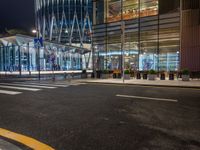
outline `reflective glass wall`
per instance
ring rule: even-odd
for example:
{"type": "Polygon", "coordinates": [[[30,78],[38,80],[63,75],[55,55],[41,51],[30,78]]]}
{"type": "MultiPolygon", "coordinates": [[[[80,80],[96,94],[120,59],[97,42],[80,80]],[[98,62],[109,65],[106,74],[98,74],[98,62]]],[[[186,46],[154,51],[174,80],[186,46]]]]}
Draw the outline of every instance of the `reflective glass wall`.
{"type": "Polygon", "coordinates": [[[180,33],[180,21],[179,0],[171,1],[173,0],[167,1],[168,8],[165,8],[166,0],[95,0],[93,6],[94,13],[93,32],[93,42],[95,54],[95,62],[97,70],[102,69],[122,69],[122,56],[124,53],[125,59],[125,67],[134,70],[149,70],[151,69],[168,71],[173,70],[178,70],[179,68],[180,33]],[[122,36],[124,32],[124,37],[122,36]]]}
{"type": "Polygon", "coordinates": [[[89,43],[90,46],[91,44],[91,40],[92,18],[92,0],[35,0],[36,14],[36,21],[37,27],[41,34],[45,40],[54,41],[60,43],[68,44],[73,45],[79,46],[87,48],[89,43]]]}
{"type": "Polygon", "coordinates": [[[83,55],[78,49],[70,47],[70,48],[66,46],[49,43],[45,43],[43,47],[39,48],[35,48],[32,42],[29,43],[20,45],[20,46],[12,44],[2,45],[0,47],[0,71],[11,72],[9,73],[15,72],[19,72],[38,71],[39,69],[42,71],[55,71],[82,70],[85,65],[85,63],[89,63],[88,62],[84,62],[83,55]]]}

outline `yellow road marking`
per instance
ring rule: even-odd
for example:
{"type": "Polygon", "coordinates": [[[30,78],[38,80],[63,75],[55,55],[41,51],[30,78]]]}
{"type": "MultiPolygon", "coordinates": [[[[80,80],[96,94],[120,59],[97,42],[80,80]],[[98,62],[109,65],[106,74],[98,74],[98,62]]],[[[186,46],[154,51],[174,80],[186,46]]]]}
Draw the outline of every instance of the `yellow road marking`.
{"type": "Polygon", "coordinates": [[[16,141],[29,147],[33,149],[34,150],[54,150],[53,148],[49,146],[34,139],[20,134],[9,131],[5,129],[0,128],[0,136],[16,141]]]}

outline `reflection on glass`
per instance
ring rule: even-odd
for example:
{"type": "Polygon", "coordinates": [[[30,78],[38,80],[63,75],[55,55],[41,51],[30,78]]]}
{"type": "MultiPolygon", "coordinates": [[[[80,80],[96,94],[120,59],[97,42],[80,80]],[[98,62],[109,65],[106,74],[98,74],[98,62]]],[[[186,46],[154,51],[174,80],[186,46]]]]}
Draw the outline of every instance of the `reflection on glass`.
{"type": "Polygon", "coordinates": [[[140,17],[143,17],[157,15],[158,13],[158,0],[141,0],[140,3],[140,17]]]}
{"type": "Polygon", "coordinates": [[[108,0],[108,4],[107,2],[108,7],[107,18],[107,22],[113,22],[121,20],[121,0],[108,0]]]}
{"type": "Polygon", "coordinates": [[[139,57],[139,70],[141,70],[141,71],[154,69],[155,70],[157,66],[157,55],[152,53],[147,53],[149,54],[144,53],[142,54],[140,54],[139,57]]]}
{"type": "Polygon", "coordinates": [[[139,17],[139,4],[138,0],[123,0],[123,19],[125,20],[137,18],[139,17]]]}

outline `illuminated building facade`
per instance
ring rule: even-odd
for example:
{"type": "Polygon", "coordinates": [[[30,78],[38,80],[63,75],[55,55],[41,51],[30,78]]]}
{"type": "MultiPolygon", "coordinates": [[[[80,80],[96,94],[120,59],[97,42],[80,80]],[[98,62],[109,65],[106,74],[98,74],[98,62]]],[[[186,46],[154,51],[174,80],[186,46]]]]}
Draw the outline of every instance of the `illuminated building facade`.
{"type": "Polygon", "coordinates": [[[91,44],[91,40],[92,18],[92,1],[90,0],[35,0],[36,25],[40,33],[45,40],[52,41],[59,43],[67,44],[71,45],[84,47],[86,48],[90,48],[91,44]]]}
{"type": "Polygon", "coordinates": [[[34,45],[33,38],[20,35],[10,37],[0,38],[0,71],[15,71],[19,72],[24,71],[38,71],[38,68],[43,71],[52,71],[55,65],[59,71],[88,69],[101,70],[107,69],[112,70],[123,70],[123,62],[125,62],[125,68],[143,71],[153,69],[160,71],[178,71],[184,68],[187,68],[192,71],[200,71],[200,0],[35,0],[36,25],[40,35],[45,39],[44,44],[40,49],[40,53],[34,45]],[[55,58],[52,62],[52,57],[55,58]]]}
{"type": "Polygon", "coordinates": [[[20,72],[36,72],[39,70],[45,72],[54,70],[57,71],[70,71],[86,69],[92,69],[91,45],[92,13],[92,0],[35,0],[35,16],[36,27],[39,34],[44,40],[43,45],[38,49],[34,44],[34,37],[29,37],[21,35],[18,35],[10,37],[0,38],[0,72],[16,72],[17,75],[20,72]]]}
{"type": "Polygon", "coordinates": [[[29,73],[34,74],[35,71],[35,73],[39,70],[44,73],[52,73],[52,70],[60,72],[71,71],[81,70],[85,68],[86,66],[86,62],[88,61],[84,61],[83,56],[88,53],[90,53],[90,50],[73,46],[65,45],[57,43],[46,41],[43,42],[43,46],[38,49],[33,42],[35,38],[31,37],[22,35],[17,35],[15,36],[8,37],[2,38],[0,38],[0,75],[2,71],[4,73],[29,74],[29,73]]]}
{"type": "MultiPolygon", "coordinates": [[[[200,4],[199,0],[121,0],[93,0],[93,36],[94,58],[95,69],[98,70],[108,69],[113,70],[117,69],[122,71],[123,61],[123,57],[124,55],[125,68],[129,68],[133,70],[138,70],[143,71],[153,69],[160,71],[162,70],[167,71],[177,71],[184,67],[188,68],[195,71],[200,70],[200,47],[196,42],[196,49],[191,46],[188,42],[194,42],[186,36],[189,34],[192,36],[190,31],[196,32],[190,28],[194,26],[198,34],[200,30],[199,22],[200,22],[200,16],[199,12],[200,4]],[[199,21],[196,25],[193,25],[195,21],[192,21],[191,15],[199,21]],[[193,65],[189,60],[194,59],[193,65]]],[[[199,36],[196,36],[196,41],[200,42],[199,36]]]]}

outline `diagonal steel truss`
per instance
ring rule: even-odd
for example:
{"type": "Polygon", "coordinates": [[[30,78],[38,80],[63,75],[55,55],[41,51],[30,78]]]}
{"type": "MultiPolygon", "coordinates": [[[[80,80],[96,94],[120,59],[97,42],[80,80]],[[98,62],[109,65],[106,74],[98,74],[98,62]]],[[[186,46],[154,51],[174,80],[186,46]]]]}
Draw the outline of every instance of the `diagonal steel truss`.
{"type": "Polygon", "coordinates": [[[54,41],[60,43],[73,45],[71,44],[76,43],[80,43],[80,47],[83,47],[84,43],[90,44],[91,42],[91,34],[87,34],[92,32],[92,19],[91,21],[92,15],[90,12],[92,11],[92,4],[91,0],[35,0],[35,8],[36,22],[36,26],[40,33],[43,37],[45,40],[54,41]]]}
{"type": "Polygon", "coordinates": [[[83,48],[90,48],[91,52],[87,54],[84,54],[84,58],[86,63],[86,69],[88,66],[90,60],[91,62],[92,51],[92,39],[91,35],[92,31],[92,0],[35,0],[35,6],[36,26],[39,31],[40,35],[45,39],[43,40],[59,43],[76,46],[83,48]]]}

